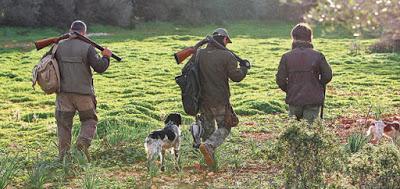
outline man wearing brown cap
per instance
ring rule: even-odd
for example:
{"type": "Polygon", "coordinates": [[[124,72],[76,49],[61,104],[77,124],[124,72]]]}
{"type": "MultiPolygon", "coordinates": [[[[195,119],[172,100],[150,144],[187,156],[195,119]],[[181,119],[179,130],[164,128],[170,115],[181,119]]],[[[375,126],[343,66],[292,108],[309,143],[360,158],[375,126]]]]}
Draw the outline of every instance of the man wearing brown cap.
{"type": "MultiPolygon", "coordinates": [[[[249,64],[248,62],[240,62],[240,67],[238,67],[237,59],[229,51],[221,49],[214,43],[209,43],[205,49],[200,49],[197,56],[199,65],[201,89],[201,96],[200,100],[201,104],[200,109],[200,115],[202,122],[202,127],[204,131],[201,137],[203,142],[200,146],[200,150],[204,156],[206,164],[210,166],[215,163],[214,151],[223,143],[225,139],[230,133],[231,127],[227,125],[224,118],[228,108],[230,107],[230,99],[229,79],[235,82],[239,82],[244,79],[247,73],[249,64]],[[217,124],[218,128],[216,128],[215,121],[217,124]]],[[[223,28],[219,28],[214,31],[212,36],[215,41],[221,45],[225,46],[229,43],[232,43],[227,31],[223,28]]]]}
{"type": "MultiPolygon", "coordinates": [[[[110,50],[106,49],[101,52],[102,58],[98,55],[93,46],[76,38],[73,37],[59,42],[55,55],[59,65],[60,75],[60,92],[56,94],[56,110],[55,115],[57,123],[57,132],[59,141],[58,146],[60,160],[62,160],[69,151],[71,144],[71,134],[74,116],[77,110],[81,124],[80,132],[76,142],[77,149],[84,153],[90,161],[88,149],[95,134],[98,119],[96,113],[96,102],[92,74],[92,69],[96,72],[101,73],[107,70],[109,66],[112,53],[110,50]]],[[[71,23],[70,32],[77,32],[85,36],[87,28],[84,22],[78,20],[71,23]]]]}

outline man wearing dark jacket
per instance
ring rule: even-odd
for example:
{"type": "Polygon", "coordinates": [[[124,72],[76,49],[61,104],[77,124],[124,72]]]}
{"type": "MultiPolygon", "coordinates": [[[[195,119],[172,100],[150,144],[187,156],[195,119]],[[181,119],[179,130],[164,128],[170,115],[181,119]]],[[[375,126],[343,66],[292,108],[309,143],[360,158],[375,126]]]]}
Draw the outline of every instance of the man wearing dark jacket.
{"type": "MultiPolygon", "coordinates": [[[[93,46],[78,39],[72,37],[59,43],[55,56],[58,61],[60,73],[60,92],[56,94],[56,110],[55,115],[57,123],[57,130],[59,142],[58,146],[59,150],[59,157],[61,161],[70,149],[71,141],[71,133],[74,116],[77,110],[81,123],[80,132],[76,142],[77,149],[84,153],[90,161],[88,149],[95,134],[98,119],[96,113],[96,102],[91,68],[96,72],[101,73],[107,70],[109,66],[112,53],[110,50],[106,49],[101,52],[102,57],[99,56],[93,46]]],[[[73,22],[70,29],[71,33],[75,31],[82,35],[86,35],[86,24],[79,20],[73,22]]]]}
{"type": "MultiPolygon", "coordinates": [[[[200,109],[201,116],[203,121],[202,124],[204,131],[201,137],[204,142],[200,145],[200,149],[205,159],[206,163],[210,166],[214,164],[214,152],[217,147],[221,145],[230,132],[231,128],[225,124],[224,116],[225,116],[227,108],[230,104],[229,97],[230,99],[229,79],[235,82],[239,82],[245,78],[248,70],[244,63],[241,63],[239,68],[236,58],[229,52],[219,48],[214,43],[209,43],[207,47],[198,51],[199,55],[197,56],[199,65],[201,89],[201,96],[200,100],[201,104],[200,109]],[[219,129],[216,129],[215,122],[217,123],[219,129]]],[[[222,28],[218,28],[213,33],[213,37],[215,41],[224,46],[231,42],[228,34],[226,30],[222,28]]]]}
{"type": "Polygon", "coordinates": [[[299,120],[305,118],[310,124],[317,118],[325,98],[324,89],[327,83],[331,81],[332,77],[332,71],[323,54],[313,49],[312,40],[312,30],[307,24],[301,23],[293,28],[291,33],[293,41],[292,46],[292,50],[284,54],[281,59],[276,76],[276,81],[278,85],[286,94],[286,102],[289,106],[289,116],[295,116],[299,120]]]}

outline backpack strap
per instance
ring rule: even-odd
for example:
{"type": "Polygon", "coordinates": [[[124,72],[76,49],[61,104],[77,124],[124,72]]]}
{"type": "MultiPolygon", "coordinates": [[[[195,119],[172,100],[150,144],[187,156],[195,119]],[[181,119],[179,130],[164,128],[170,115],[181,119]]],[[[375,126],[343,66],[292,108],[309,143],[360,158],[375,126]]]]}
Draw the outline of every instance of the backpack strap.
{"type": "Polygon", "coordinates": [[[51,53],[53,59],[58,48],[58,43],[56,43],[53,47],[51,53]]]}
{"type": "Polygon", "coordinates": [[[197,68],[197,75],[198,79],[197,80],[199,88],[199,93],[198,104],[199,110],[200,108],[202,103],[201,100],[202,93],[201,89],[200,85],[201,87],[201,77],[200,64],[199,59],[200,61],[200,51],[203,49],[199,48],[198,48],[196,52],[195,62],[194,63],[197,68]]]}

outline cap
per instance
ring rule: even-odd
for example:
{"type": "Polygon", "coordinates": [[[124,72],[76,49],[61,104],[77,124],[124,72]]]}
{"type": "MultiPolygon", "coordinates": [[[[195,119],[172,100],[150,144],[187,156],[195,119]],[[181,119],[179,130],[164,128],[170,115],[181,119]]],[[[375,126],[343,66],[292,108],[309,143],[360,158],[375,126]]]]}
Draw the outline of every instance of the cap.
{"type": "Polygon", "coordinates": [[[222,28],[217,28],[215,31],[214,29],[213,36],[223,36],[227,37],[228,41],[228,43],[232,43],[232,42],[226,29],[222,28]]]}

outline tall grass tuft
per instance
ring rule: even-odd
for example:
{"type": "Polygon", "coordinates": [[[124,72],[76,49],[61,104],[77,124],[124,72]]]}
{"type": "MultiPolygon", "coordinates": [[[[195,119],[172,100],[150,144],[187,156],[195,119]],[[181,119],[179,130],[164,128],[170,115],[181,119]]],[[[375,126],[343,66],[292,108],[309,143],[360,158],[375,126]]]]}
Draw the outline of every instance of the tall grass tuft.
{"type": "Polygon", "coordinates": [[[29,188],[36,189],[40,189],[44,188],[43,186],[45,183],[47,175],[47,170],[44,164],[38,164],[32,168],[32,170],[29,174],[29,180],[28,182],[29,188]]]}
{"type": "Polygon", "coordinates": [[[370,138],[364,135],[366,134],[360,133],[353,133],[353,134],[349,136],[347,140],[347,144],[345,146],[346,151],[352,153],[356,153],[361,150],[363,146],[368,143],[369,139],[370,138]]]}
{"type": "Polygon", "coordinates": [[[82,188],[87,189],[94,189],[99,188],[99,180],[95,174],[93,173],[89,173],[83,178],[82,183],[82,188]]]}
{"type": "Polygon", "coordinates": [[[4,157],[0,157],[0,189],[5,189],[9,184],[14,175],[18,172],[19,166],[19,165],[17,161],[17,157],[3,156],[4,157]]]}

